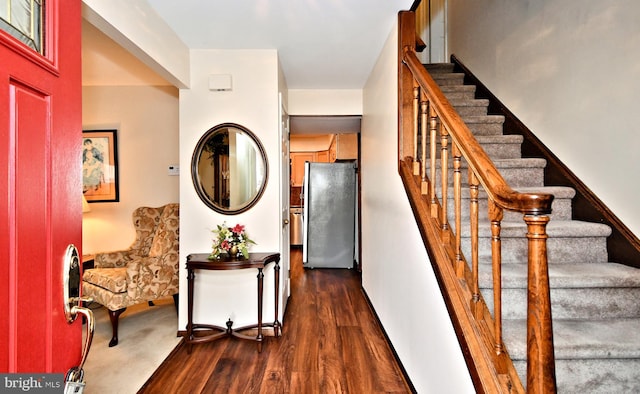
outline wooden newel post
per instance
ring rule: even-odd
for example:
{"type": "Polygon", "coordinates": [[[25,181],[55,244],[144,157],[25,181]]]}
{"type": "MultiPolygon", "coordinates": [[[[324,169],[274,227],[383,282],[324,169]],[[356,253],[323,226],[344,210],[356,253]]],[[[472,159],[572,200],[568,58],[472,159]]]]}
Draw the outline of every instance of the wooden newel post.
{"type": "Polygon", "coordinates": [[[554,354],[550,293],[547,254],[547,241],[546,226],[550,219],[547,215],[541,216],[525,215],[524,219],[527,225],[528,251],[528,281],[527,336],[527,393],[556,393],[555,361],[554,354]]]}
{"type": "Polygon", "coordinates": [[[407,51],[415,50],[415,17],[413,12],[404,11],[399,13],[399,26],[402,26],[398,38],[398,83],[399,93],[398,100],[399,114],[398,125],[399,129],[398,152],[399,161],[403,161],[414,153],[414,140],[413,136],[414,124],[417,120],[414,114],[413,104],[414,90],[414,83],[412,74],[403,63],[404,53],[407,51]]]}

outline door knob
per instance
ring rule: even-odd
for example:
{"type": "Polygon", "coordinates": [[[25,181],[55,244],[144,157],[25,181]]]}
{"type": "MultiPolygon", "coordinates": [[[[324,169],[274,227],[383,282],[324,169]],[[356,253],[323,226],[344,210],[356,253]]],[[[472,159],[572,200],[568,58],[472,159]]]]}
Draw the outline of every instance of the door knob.
{"type": "Polygon", "coordinates": [[[80,286],[80,263],[79,254],[76,247],[71,243],[67,248],[63,262],[63,297],[65,316],[69,324],[73,323],[79,314],[86,318],[87,327],[86,338],[82,350],[82,356],[79,366],[71,368],[67,373],[66,378],[66,382],[67,386],[73,386],[77,388],[84,386],[83,379],[83,366],[85,362],[92,342],[95,326],[95,320],[91,310],[80,305],[81,302],[90,302],[91,299],[79,296],[80,286]]]}

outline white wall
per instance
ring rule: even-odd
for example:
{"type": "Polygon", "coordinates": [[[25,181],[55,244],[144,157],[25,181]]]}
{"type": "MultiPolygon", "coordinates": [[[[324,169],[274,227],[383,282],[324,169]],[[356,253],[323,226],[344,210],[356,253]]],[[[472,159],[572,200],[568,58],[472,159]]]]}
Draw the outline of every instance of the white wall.
{"type": "Polygon", "coordinates": [[[82,16],[116,42],[134,55],[163,78],[178,87],[187,87],[189,83],[189,48],[182,42],[174,31],[158,15],[145,0],[112,0],[108,1],[96,0],[82,0],[82,16]]]}
{"type": "Polygon", "coordinates": [[[133,210],[140,206],[156,207],[169,203],[179,201],[179,176],[168,176],[168,166],[179,163],[178,136],[178,89],[167,86],[136,86],[88,87],[84,86],[83,91],[83,129],[117,129],[119,177],[119,202],[109,203],[90,203],[91,212],[83,214],[83,253],[87,254],[96,252],[118,250],[126,248],[134,241],[135,233],[131,217],[133,210]]]}
{"type": "Polygon", "coordinates": [[[358,115],[362,114],[362,90],[356,89],[291,89],[289,92],[289,115],[358,115]]]}
{"type": "Polygon", "coordinates": [[[363,91],[363,104],[364,112],[361,135],[362,227],[362,284],[416,389],[421,393],[473,393],[474,389],[446,308],[412,213],[397,170],[397,25],[391,33],[363,91]]]}
{"type": "Polygon", "coordinates": [[[632,0],[573,0],[559,1],[547,0],[531,1],[487,0],[473,1],[449,0],[449,51],[456,55],[630,228],[636,235],[640,235],[640,213],[636,201],[640,191],[640,185],[633,176],[640,168],[640,112],[637,107],[640,97],[638,82],[640,78],[640,2],[632,0]]]}
{"type": "MultiPolygon", "coordinates": [[[[180,89],[180,165],[183,170],[180,180],[181,225],[180,246],[180,259],[184,262],[190,253],[207,253],[211,251],[212,230],[225,221],[230,225],[238,223],[245,225],[249,235],[257,244],[251,248],[251,252],[279,252],[280,218],[280,180],[279,158],[280,154],[278,94],[282,84],[276,50],[191,50],[191,89],[180,89]],[[251,210],[232,216],[218,214],[206,206],[196,194],[189,171],[193,151],[200,137],[212,127],[225,122],[232,122],[245,126],[259,138],[268,155],[269,175],[267,187],[260,201],[251,210]],[[210,74],[232,74],[232,91],[218,92],[208,90],[208,79],[210,74]]],[[[256,295],[256,270],[251,270],[197,273],[194,313],[196,322],[223,326],[229,317],[235,322],[234,327],[256,323],[257,318],[256,295]]],[[[271,265],[265,274],[265,300],[273,300],[273,270],[271,265]]],[[[180,297],[179,329],[185,329],[187,317],[186,312],[187,297],[180,297]]],[[[265,301],[264,322],[273,320],[273,304],[265,301]]],[[[186,270],[181,263],[180,288],[187,289],[186,270]]]]}

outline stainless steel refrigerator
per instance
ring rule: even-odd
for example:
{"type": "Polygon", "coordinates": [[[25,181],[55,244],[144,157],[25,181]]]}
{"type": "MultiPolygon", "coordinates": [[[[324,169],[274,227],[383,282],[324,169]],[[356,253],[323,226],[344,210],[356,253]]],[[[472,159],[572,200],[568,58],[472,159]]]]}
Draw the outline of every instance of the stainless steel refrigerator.
{"type": "Polygon", "coordinates": [[[357,185],[356,167],[355,162],[328,163],[306,162],[303,189],[303,266],[311,268],[353,268],[355,255],[356,193],[357,185]]]}

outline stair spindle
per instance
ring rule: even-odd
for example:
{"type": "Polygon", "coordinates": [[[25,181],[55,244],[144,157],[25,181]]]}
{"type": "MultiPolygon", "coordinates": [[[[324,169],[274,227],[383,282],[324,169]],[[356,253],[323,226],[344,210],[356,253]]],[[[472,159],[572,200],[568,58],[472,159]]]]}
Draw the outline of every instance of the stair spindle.
{"type": "Polygon", "coordinates": [[[427,194],[429,190],[428,189],[428,182],[426,169],[427,157],[427,140],[428,118],[428,102],[423,94],[420,108],[421,108],[420,116],[421,132],[421,158],[422,168],[421,172],[422,176],[422,181],[421,186],[422,194],[427,194]]]}
{"type": "Polygon", "coordinates": [[[414,79],[413,96],[413,117],[415,120],[413,123],[413,153],[412,157],[413,161],[413,175],[420,175],[420,165],[418,162],[418,134],[419,104],[419,88],[414,79]]]}
{"type": "Polygon", "coordinates": [[[454,201],[455,223],[455,260],[456,274],[461,279],[464,275],[464,263],[462,258],[461,241],[461,193],[462,184],[461,163],[461,154],[457,144],[452,143],[453,166],[454,170],[454,201]]]}
{"type": "Polygon", "coordinates": [[[436,186],[435,182],[436,178],[436,154],[437,150],[436,143],[437,121],[437,115],[432,105],[429,105],[429,112],[430,150],[430,197],[431,217],[435,219],[438,217],[438,209],[436,193],[436,186]]]}
{"type": "Polygon", "coordinates": [[[495,341],[495,349],[497,356],[504,352],[502,336],[502,275],[501,270],[502,266],[501,247],[501,223],[503,219],[503,210],[495,204],[493,200],[489,199],[488,204],[488,214],[491,225],[492,270],[493,276],[494,321],[495,341]]]}
{"type": "Polygon", "coordinates": [[[449,229],[447,213],[448,185],[448,144],[449,136],[447,128],[440,124],[441,146],[441,182],[442,180],[441,189],[442,196],[440,224],[444,242],[448,241],[448,229],[449,229]]]}
{"type": "Polygon", "coordinates": [[[479,265],[479,244],[479,205],[478,201],[479,187],[478,179],[471,169],[469,169],[470,208],[470,222],[471,244],[472,276],[472,298],[470,307],[473,312],[476,319],[481,319],[480,304],[481,297],[479,287],[479,277],[478,273],[479,265]]]}

